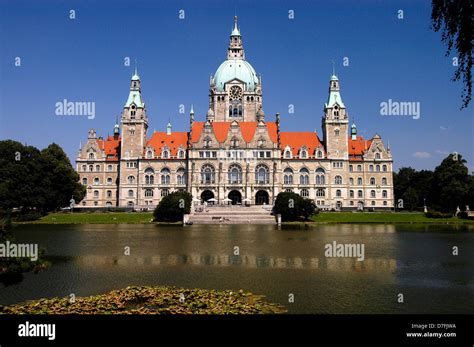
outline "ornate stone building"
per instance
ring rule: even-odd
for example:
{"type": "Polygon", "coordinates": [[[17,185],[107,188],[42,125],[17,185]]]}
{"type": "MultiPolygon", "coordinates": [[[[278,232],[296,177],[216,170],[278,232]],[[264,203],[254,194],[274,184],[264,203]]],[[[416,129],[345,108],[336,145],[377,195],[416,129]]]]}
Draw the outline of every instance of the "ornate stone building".
{"type": "Polygon", "coordinates": [[[94,130],[90,130],[87,142],[79,151],[76,162],[82,182],[87,188],[87,194],[79,206],[92,208],[118,206],[138,209],[155,207],[162,197],[177,189],[189,191],[195,200],[207,201],[214,198],[218,204],[229,203],[271,204],[280,191],[291,191],[314,200],[321,209],[393,209],[392,155],[389,148],[385,146],[378,134],[367,140],[357,134],[356,124],[349,125],[348,114],[340,93],[339,78],[334,74],[330,77],[328,97],[322,117],[322,139],[314,132],[282,132],[278,113],[273,121],[267,121],[263,108],[262,81],[245,57],[242,39],[235,17],[226,59],[210,79],[209,104],[205,122],[195,120],[194,110],[190,112],[189,132],[173,132],[169,123],[166,132],[155,132],[148,137],[148,119],[146,107],[142,97],[141,81],[136,71],[131,80],[129,95],[123,109],[120,126],[115,124],[114,135],[104,139],[97,136],[94,130]]]}

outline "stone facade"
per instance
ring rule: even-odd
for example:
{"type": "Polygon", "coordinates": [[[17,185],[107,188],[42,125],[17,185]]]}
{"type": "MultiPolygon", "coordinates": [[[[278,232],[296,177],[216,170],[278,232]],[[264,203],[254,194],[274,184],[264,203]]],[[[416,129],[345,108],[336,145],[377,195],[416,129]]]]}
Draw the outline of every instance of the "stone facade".
{"type": "Polygon", "coordinates": [[[126,207],[138,209],[150,209],[157,205],[163,196],[177,190],[189,191],[195,200],[206,201],[213,199],[218,203],[272,204],[279,192],[292,191],[315,201],[320,208],[340,210],[371,209],[393,209],[392,153],[377,135],[367,140],[357,135],[356,124],[349,125],[348,114],[340,93],[339,78],[333,73],[330,79],[328,97],[322,117],[322,140],[313,132],[282,132],[279,115],[272,121],[266,121],[263,106],[261,78],[246,60],[239,28],[236,20],[231,34],[227,57],[210,80],[209,106],[204,123],[195,121],[194,110],[190,114],[189,132],[173,132],[169,123],[166,132],[154,132],[148,139],[148,117],[142,97],[141,81],[136,71],[131,80],[129,95],[122,112],[121,127],[116,123],[113,136],[102,140],[91,128],[86,144],[80,148],[76,161],[82,184],[87,185],[87,194],[79,206],[87,208],[110,207],[126,207]]]}

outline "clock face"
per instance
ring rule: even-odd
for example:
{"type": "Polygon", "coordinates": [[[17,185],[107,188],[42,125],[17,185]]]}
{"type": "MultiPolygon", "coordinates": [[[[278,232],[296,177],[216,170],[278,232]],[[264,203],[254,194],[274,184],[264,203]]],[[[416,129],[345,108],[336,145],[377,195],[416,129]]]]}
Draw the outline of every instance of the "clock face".
{"type": "Polygon", "coordinates": [[[242,97],[243,93],[241,88],[237,86],[232,86],[230,90],[230,99],[233,100],[240,100],[242,97]]]}

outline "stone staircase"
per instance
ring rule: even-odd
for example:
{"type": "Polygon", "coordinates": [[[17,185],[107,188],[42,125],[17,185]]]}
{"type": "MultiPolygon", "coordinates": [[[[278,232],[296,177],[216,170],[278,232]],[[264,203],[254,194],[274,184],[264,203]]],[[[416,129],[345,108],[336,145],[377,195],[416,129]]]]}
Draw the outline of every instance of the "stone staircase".
{"type": "Polygon", "coordinates": [[[224,206],[206,206],[202,212],[193,212],[189,217],[189,221],[195,224],[276,224],[276,220],[275,216],[271,215],[271,210],[272,206],[255,205],[249,206],[243,206],[228,205],[224,206]]]}

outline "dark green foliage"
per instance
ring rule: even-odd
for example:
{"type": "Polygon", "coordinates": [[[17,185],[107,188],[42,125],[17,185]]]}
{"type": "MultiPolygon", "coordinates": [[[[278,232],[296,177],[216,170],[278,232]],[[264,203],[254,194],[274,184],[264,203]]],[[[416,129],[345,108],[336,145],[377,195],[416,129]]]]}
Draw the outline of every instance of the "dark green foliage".
{"type": "Polygon", "coordinates": [[[304,198],[295,193],[283,192],[279,193],[275,201],[274,212],[276,214],[281,214],[282,221],[294,221],[302,219],[306,220],[313,214],[317,213],[317,209],[316,206],[312,200],[304,198]]]}
{"type": "Polygon", "coordinates": [[[468,107],[472,97],[472,82],[473,46],[474,42],[473,37],[474,28],[473,13],[473,4],[472,0],[432,0],[432,26],[435,32],[441,30],[442,34],[441,39],[447,46],[446,56],[449,56],[454,48],[457,53],[458,63],[453,80],[458,82],[461,78],[464,85],[462,93],[462,105],[461,109],[468,107]]]}
{"type": "Polygon", "coordinates": [[[162,199],[156,208],[154,212],[154,221],[167,222],[175,222],[182,221],[184,213],[189,215],[192,201],[192,197],[190,193],[186,192],[173,192],[162,199]]]}
{"type": "Polygon", "coordinates": [[[20,208],[24,210],[35,210],[39,212],[46,212],[70,205],[70,199],[74,196],[75,201],[81,201],[85,194],[85,189],[79,182],[79,176],[74,170],[64,151],[57,144],[51,144],[45,149],[41,151],[31,146],[25,146],[18,142],[10,140],[0,141],[0,207],[5,209],[20,208]]]}
{"type": "Polygon", "coordinates": [[[395,204],[399,210],[398,201],[403,199],[403,209],[408,210],[423,210],[424,200],[426,198],[426,205],[432,210],[452,213],[456,210],[458,206],[463,210],[467,205],[474,206],[474,176],[469,174],[465,161],[460,154],[455,155],[449,154],[434,171],[425,170],[417,171],[411,168],[401,168],[398,173],[394,173],[394,182],[395,204]]]}
{"type": "Polygon", "coordinates": [[[429,211],[424,215],[428,218],[450,218],[454,216],[450,213],[442,213],[438,211],[429,211]]]}

